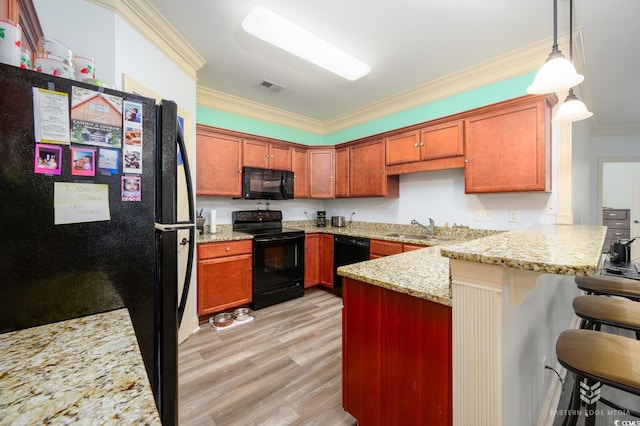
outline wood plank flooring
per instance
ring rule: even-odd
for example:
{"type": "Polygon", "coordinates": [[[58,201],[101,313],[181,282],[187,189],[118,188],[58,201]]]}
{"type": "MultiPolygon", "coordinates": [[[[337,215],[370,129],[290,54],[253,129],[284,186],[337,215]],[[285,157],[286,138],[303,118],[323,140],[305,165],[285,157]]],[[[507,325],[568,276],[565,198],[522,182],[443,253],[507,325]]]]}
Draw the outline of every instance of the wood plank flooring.
{"type": "Polygon", "coordinates": [[[356,420],[342,409],[342,359],[341,355],[342,337],[341,319],[342,299],[323,289],[313,288],[307,290],[304,297],[255,311],[253,322],[217,332],[208,324],[201,325],[200,330],[179,346],[179,422],[181,426],[198,425],[356,425],[356,420]]]}

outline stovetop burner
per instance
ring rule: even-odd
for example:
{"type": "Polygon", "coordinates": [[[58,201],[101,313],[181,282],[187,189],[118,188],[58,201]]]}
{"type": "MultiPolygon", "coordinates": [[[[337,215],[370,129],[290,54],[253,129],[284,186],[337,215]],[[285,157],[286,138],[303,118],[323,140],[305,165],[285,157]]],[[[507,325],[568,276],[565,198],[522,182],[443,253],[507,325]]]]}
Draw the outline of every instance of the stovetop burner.
{"type": "Polygon", "coordinates": [[[236,211],[232,212],[232,223],[234,231],[242,232],[258,236],[295,236],[304,235],[304,231],[290,228],[283,228],[282,223],[282,212],[275,210],[246,210],[244,211],[236,211]]]}

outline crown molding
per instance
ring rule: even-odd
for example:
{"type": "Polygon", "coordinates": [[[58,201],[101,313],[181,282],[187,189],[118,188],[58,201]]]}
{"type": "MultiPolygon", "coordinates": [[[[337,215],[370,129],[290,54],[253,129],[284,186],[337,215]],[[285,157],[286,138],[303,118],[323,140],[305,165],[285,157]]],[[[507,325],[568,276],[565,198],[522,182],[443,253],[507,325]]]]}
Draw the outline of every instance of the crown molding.
{"type": "Polygon", "coordinates": [[[203,58],[162,15],[148,0],[87,0],[93,3],[114,12],[120,16],[157,47],[172,61],[190,77],[195,81],[197,77],[197,72],[206,62],[203,58]]]}
{"type": "Polygon", "coordinates": [[[270,122],[322,135],[326,134],[324,123],[321,121],[263,104],[228,94],[201,86],[197,86],[196,95],[196,103],[201,106],[241,115],[248,117],[270,122]]]}
{"type": "MultiPolygon", "coordinates": [[[[551,50],[552,38],[518,50],[478,65],[463,70],[397,95],[382,100],[324,122],[223,93],[198,86],[196,98],[198,105],[234,113],[308,131],[322,135],[329,134],[406,110],[468,91],[536,70],[543,64],[551,50]]],[[[559,44],[566,44],[568,36],[559,37],[559,44]]]]}

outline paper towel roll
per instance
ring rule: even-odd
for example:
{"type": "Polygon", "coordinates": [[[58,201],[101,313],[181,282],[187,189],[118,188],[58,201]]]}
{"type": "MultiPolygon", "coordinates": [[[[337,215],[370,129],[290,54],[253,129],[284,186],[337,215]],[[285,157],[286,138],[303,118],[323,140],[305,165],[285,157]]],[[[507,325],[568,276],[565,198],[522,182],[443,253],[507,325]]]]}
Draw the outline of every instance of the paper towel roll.
{"type": "Polygon", "coordinates": [[[216,232],[216,210],[214,209],[212,209],[210,213],[210,226],[209,231],[211,234],[215,234],[216,232]]]}

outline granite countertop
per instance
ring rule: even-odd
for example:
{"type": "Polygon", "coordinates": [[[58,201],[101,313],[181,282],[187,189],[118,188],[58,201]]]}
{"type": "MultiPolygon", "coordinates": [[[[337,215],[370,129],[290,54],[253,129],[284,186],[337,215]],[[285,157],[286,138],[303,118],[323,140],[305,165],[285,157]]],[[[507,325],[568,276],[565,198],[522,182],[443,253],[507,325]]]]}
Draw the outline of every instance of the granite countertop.
{"type": "Polygon", "coordinates": [[[606,232],[606,227],[585,225],[542,225],[540,226],[507,232],[463,243],[443,246],[441,251],[443,256],[450,258],[480,263],[528,270],[545,273],[565,275],[591,275],[597,273],[606,232]]]}
{"type": "MultiPolygon", "coordinates": [[[[459,242],[494,234],[501,231],[470,229],[466,227],[436,227],[436,241],[430,241],[420,238],[411,238],[412,235],[429,237],[425,230],[416,226],[396,224],[367,222],[355,222],[345,227],[334,227],[329,225],[325,227],[318,227],[310,221],[283,221],[283,227],[302,230],[306,233],[325,233],[335,235],[344,235],[396,242],[412,243],[418,245],[430,246],[447,243],[459,242]],[[388,235],[394,233],[403,234],[402,237],[388,235]]],[[[208,233],[209,226],[205,225],[204,233],[197,236],[197,244],[252,239],[254,235],[233,231],[230,224],[216,225],[216,234],[208,233]]]]}
{"type": "Polygon", "coordinates": [[[445,305],[452,306],[449,273],[449,259],[440,256],[440,246],[434,246],[403,253],[339,267],[337,272],[342,276],[350,278],[445,305]]]}
{"type": "Polygon", "coordinates": [[[85,424],[89,425],[110,424],[161,424],[128,311],[121,309],[113,311],[26,329],[0,334],[0,423],[13,425],[36,424],[85,424]]]}
{"type": "MultiPolygon", "coordinates": [[[[291,221],[284,224],[289,227],[301,229],[308,233],[327,233],[425,245],[423,249],[340,267],[337,272],[343,276],[446,305],[451,306],[449,258],[560,275],[589,275],[597,273],[607,227],[583,225],[544,225],[506,232],[463,228],[436,228],[436,242],[388,235],[394,233],[411,234],[425,234],[420,228],[403,225],[357,222],[345,227],[317,227],[307,221],[291,221]]],[[[249,235],[231,231],[231,225],[227,225],[228,229],[220,228],[218,234],[200,236],[197,242],[221,241],[253,238],[249,235]]]]}

